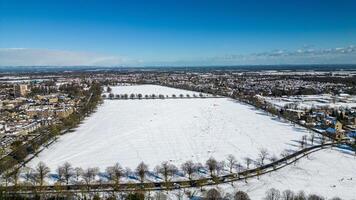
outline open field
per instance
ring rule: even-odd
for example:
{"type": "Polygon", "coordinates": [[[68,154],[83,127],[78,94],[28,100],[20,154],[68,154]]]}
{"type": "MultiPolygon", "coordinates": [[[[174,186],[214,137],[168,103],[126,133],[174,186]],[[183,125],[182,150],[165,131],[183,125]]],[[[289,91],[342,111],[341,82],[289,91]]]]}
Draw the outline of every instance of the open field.
{"type": "MultiPolygon", "coordinates": [[[[40,160],[45,162],[53,169],[67,161],[75,166],[86,167],[96,166],[103,169],[117,162],[127,167],[133,168],[141,161],[148,163],[151,168],[164,161],[170,161],[175,164],[179,164],[190,159],[199,162],[204,162],[211,156],[223,161],[228,154],[232,154],[241,160],[245,157],[256,159],[260,148],[266,148],[270,153],[278,156],[283,150],[298,149],[298,140],[308,132],[304,129],[299,128],[272,118],[250,106],[245,105],[224,97],[223,99],[188,99],[112,101],[108,100],[100,107],[98,111],[89,118],[78,128],[73,133],[69,133],[61,137],[58,142],[40,154],[38,158],[33,160],[29,165],[34,165],[40,160]]],[[[165,88],[167,94],[175,93],[175,89],[153,86],[129,86],[131,91],[139,91],[144,87],[158,87],[161,94],[165,88]]]]}
{"type": "MultiPolygon", "coordinates": [[[[118,161],[124,167],[135,168],[139,162],[143,161],[148,164],[151,170],[157,165],[164,161],[168,161],[179,166],[183,162],[189,160],[203,163],[212,156],[219,160],[224,160],[228,154],[234,154],[241,164],[245,165],[243,158],[249,157],[257,161],[259,149],[266,148],[270,154],[280,157],[280,153],[286,150],[294,151],[300,148],[299,142],[303,135],[309,135],[308,130],[280,120],[252,107],[228,98],[208,99],[199,99],[166,99],[130,100],[120,101],[106,100],[93,115],[85,120],[82,125],[73,132],[60,137],[58,141],[40,154],[28,164],[33,167],[40,161],[45,162],[54,173],[57,166],[69,161],[75,167],[98,167],[102,170],[118,161]]],[[[289,166],[270,175],[263,175],[260,180],[253,179],[247,183],[238,183],[239,188],[249,193],[253,199],[260,199],[266,190],[272,187],[280,189],[303,190],[323,195],[332,196],[337,195],[346,199],[351,199],[356,193],[350,190],[354,186],[356,178],[353,174],[356,166],[356,160],[350,155],[342,153],[336,150],[322,150],[309,158],[300,160],[296,166],[289,166]]],[[[113,87],[113,93],[133,93],[170,95],[191,92],[171,88],[149,85],[142,86],[127,86],[113,87]]],[[[234,189],[227,185],[220,186],[232,192],[234,189]]]]}

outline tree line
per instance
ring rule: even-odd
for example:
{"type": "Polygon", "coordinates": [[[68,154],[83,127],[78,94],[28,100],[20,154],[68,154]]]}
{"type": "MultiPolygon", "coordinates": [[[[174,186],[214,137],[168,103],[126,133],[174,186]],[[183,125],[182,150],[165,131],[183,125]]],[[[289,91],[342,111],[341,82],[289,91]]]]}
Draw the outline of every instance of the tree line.
{"type": "Polygon", "coordinates": [[[141,93],[137,94],[132,93],[130,94],[117,94],[109,93],[108,97],[105,93],[101,96],[104,98],[117,99],[156,99],[175,98],[202,98],[207,97],[203,95],[205,94],[199,93],[198,95],[196,94],[191,94],[193,95],[187,94],[178,94],[180,95],[172,94],[171,96],[167,95],[159,94],[158,95],[154,94],[148,94],[142,95],[141,93]]]}
{"type": "MultiPolygon", "coordinates": [[[[137,179],[143,188],[145,184],[150,182],[150,178],[153,177],[160,182],[154,182],[154,186],[169,189],[180,187],[179,185],[174,185],[173,178],[179,176],[188,179],[192,187],[204,186],[204,182],[200,182],[207,176],[211,177],[213,181],[217,183],[223,181],[220,176],[236,172],[240,178],[241,173],[245,174],[244,170],[250,170],[251,165],[255,165],[257,169],[265,164],[267,159],[272,163],[278,160],[277,155],[272,155],[265,149],[260,149],[256,161],[246,156],[241,163],[232,155],[228,155],[225,161],[218,161],[211,156],[204,164],[191,161],[191,160],[185,162],[178,167],[173,164],[168,162],[164,162],[154,168],[153,171],[150,171],[148,165],[142,162],[133,170],[121,167],[121,165],[117,163],[114,165],[106,168],[104,172],[100,172],[99,168],[88,168],[84,169],[79,167],[73,167],[68,161],[55,169],[56,173],[52,174],[50,168],[45,163],[41,162],[33,168],[28,167],[18,168],[12,171],[8,171],[2,174],[0,182],[4,187],[1,187],[6,190],[8,186],[15,188],[23,186],[38,186],[35,188],[41,188],[46,185],[46,180],[50,179],[55,181],[54,186],[58,186],[79,185],[85,187],[89,193],[92,184],[101,184],[103,183],[112,185],[114,189],[119,189],[121,182],[124,178],[137,179]]],[[[300,143],[303,149],[306,145],[306,137],[303,137],[300,143]]],[[[281,157],[287,157],[291,154],[287,151],[281,152],[281,157]]],[[[261,172],[257,170],[257,180],[261,172]]],[[[245,176],[245,181],[247,181],[245,176]]]]}

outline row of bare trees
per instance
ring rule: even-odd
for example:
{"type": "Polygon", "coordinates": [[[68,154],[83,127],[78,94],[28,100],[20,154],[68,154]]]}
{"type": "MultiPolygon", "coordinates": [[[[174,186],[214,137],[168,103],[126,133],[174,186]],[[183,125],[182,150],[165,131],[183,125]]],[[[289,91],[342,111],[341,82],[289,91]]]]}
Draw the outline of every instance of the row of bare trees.
{"type": "Polygon", "coordinates": [[[141,93],[137,94],[132,93],[130,94],[117,94],[109,93],[108,97],[105,93],[103,96],[104,98],[109,97],[107,98],[114,99],[144,99],[142,98],[149,99],[155,99],[176,98],[189,98],[193,97],[194,98],[198,98],[198,97],[202,98],[205,96],[201,93],[198,94],[200,95],[192,94],[194,95],[186,94],[178,94],[180,95],[172,94],[171,96],[167,95],[159,94],[158,95],[154,94],[148,95],[149,94],[143,95],[141,93]]]}
{"type": "MultiPolygon", "coordinates": [[[[41,162],[34,168],[25,167],[21,170],[17,170],[11,173],[4,173],[0,182],[5,184],[5,186],[13,185],[16,186],[24,184],[40,186],[44,186],[46,179],[50,177],[56,180],[56,184],[63,185],[76,184],[86,186],[89,190],[91,184],[104,182],[112,184],[116,187],[119,187],[122,179],[133,175],[137,177],[141,184],[145,183],[149,178],[149,166],[142,161],[132,172],[129,168],[123,169],[117,162],[114,166],[107,167],[104,173],[100,173],[99,168],[91,168],[83,169],[79,167],[75,168],[69,163],[65,163],[57,168],[55,174],[51,174],[51,169],[42,162],[41,162]]],[[[154,168],[154,173],[168,186],[173,180],[174,176],[179,176],[179,169],[183,172],[185,177],[192,181],[194,177],[200,178],[206,175],[201,175],[209,172],[209,176],[213,177],[221,175],[224,170],[227,173],[239,172],[245,169],[249,169],[250,165],[253,164],[257,167],[262,166],[268,159],[272,162],[277,160],[276,156],[270,156],[269,152],[265,149],[260,149],[258,159],[254,160],[248,157],[244,158],[245,166],[244,166],[232,155],[228,155],[225,161],[218,161],[211,157],[203,164],[191,161],[184,162],[179,168],[168,162],[164,162],[154,168]]],[[[270,189],[268,192],[265,199],[270,200],[284,200],[284,197],[287,193],[296,196],[292,193],[284,191],[282,194],[275,190],[270,189]]],[[[285,152],[280,155],[284,157],[289,155],[289,152],[285,152]]],[[[316,199],[307,197],[305,200],[324,200],[322,199],[316,199]]],[[[295,200],[295,198],[290,198],[290,200],[295,200]]],[[[245,195],[239,194],[245,197],[245,195]]],[[[235,200],[237,197],[235,194],[235,200]]]]}
{"type": "MultiPolygon", "coordinates": [[[[218,161],[211,156],[204,164],[196,162],[190,160],[185,162],[179,167],[176,166],[168,162],[164,162],[155,167],[153,171],[149,171],[149,166],[142,161],[133,172],[128,168],[125,169],[117,163],[114,165],[106,168],[105,172],[99,174],[99,168],[91,168],[83,169],[79,167],[75,168],[69,163],[67,162],[62,165],[57,167],[54,174],[50,174],[51,170],[42,161],[34,168],[25,167],[4,173],[0,177],[0,184],[7,186],[9,185],[18,185],[20,179],[24,185],[25,184],[43,186],[48,177],[57,181],[57,183],[62,185],[77,184],[81,184],[89,186],[90,184],[104,181],[119,186],[121,179],[125,177],[134,176],[143,184],[148,177],[149,173],[153,173],[168,185],[172,181],[174,176],[182,176],[181,172],[190,180],[197,179],[208,176],[214,178],[223,174],[230,174],[236,172],[238,173],[244,170],[249,170],[252,164],[257,169],[266,164],[266,161],[273,163],[279,159],[276,155],[270,153],[265,148],[259,149],[258,157],[255,161],[249,157],[244,158],[239,162],[232,154],[228,155],[225,161],[218,161]]],[[[285,150],[280,155],[281,158],[285,158],[294,152],[285,150]]],[[[307,140],[305,135],[300,142],[303,148],[306,146],[307,140]]],[[[258,172],[256,172],[258,178],[259,176],[258,172]]]]}
{"type": "MultiPolygon", "coordinates": [[[[56,183],[67,185],[71,183],[89,185],[95,181],[99,172],[99,168],[91,168],[83,169],[78,167],[74,168],[71,164],[67,162],[62,165],[57,167],[54,174],[50,174],[51,169],[42,162],[40,162],[34,169],[26,167],[5,173],[1,176],[1,182],[6,184],[11,183],[13,185],[17,185],[20,178],[20,174],[24,183],[34,185],[43,186],[46,179],[50,176],[58,182],[56,183]]],[[[183,163],[180,167],[180,169],[175,165],[168,162],[164,162],[154,168],[154,173],[158,175],[167,184],[173,180],[171,179],[181,171],[190,180],[192,180],[194,176],[200,177],[202,173],[208,172],[210,177],[214,177],[220,175],[224,170],[228,173],[239,172],[244,169],[248,169],[253,162],[257,167],[264,164],[269,155],[268,151],[265,149],[260,149],[259,158],[255,161],[247,157],[244,160],[246,164],[245,168],[241,163],[240,164],[233,155],[228,155],[225,161],[217,161],[215,158],[211,157],[203,164],[194,162],[190,160],[183,163]]],[[[144,183],[149,171],[148,165],[143,162],[141,162],[133,172],[129,169],[125,169],[117,163],[113,166],[107,167],[103,176],[106,180],[117,185],[119,185],[121,179],[126,176],[126,177],[132,174],[138,178],[141,183],[144,183]]],[[[277,159],[272,156],[269,160],[273,161],[277,159]]]]}

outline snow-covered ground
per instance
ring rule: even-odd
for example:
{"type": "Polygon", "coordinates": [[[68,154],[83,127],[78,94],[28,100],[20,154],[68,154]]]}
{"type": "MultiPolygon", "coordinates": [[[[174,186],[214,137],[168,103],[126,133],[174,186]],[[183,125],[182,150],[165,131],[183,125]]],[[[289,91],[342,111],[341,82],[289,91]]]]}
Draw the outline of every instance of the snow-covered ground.
{"type": "MultiPolygon", "coordinates": [[[[272,118],[264,113],[251,107],[226,98],[219,99],[182,99],[152,100],[134,100],[120,101],[106,100],[104,104],[76,130],[61,137],[58,142],[51,146],[29,164],[33,165],[42,160],[53,169],[67,161],[74,165],[86,168],[96,166],[102,169],[117,162],[127,167],[135,168],[139,162],[144,161],[152,168],[164,161],[170,161],[175,164],[179,164],[190,159],[197,162],[204,162],[211,156],[223,161],[228,154],[232,154],[241,160],[245,157],[257,158],[258,153],[261,148],[267,148],[270,153],[278,156],[284,149],[299,149],[297,141],[304,135],[308,134],[306,130],[272,118]]],[[[130,91],[139,91],[144,87],[158,87],[162,94],[165,88],[157,86],[129,86],[130,91]]],[[[167,94],[172,92],[169,87],[167,94]]]]}
{"type": "MultiPolygon", "coordinates": [[[[218,99],[183,99],[129,100],[123,101],[107,100],[99,107],[97,112],[88,118],[73,132],[61,136],[58,141],[42,152],[30,162],[29,166],[33,167],[40,161],[45,162],[54,172],[57,167],[65,162],[69,162],[75,167],[98,167],[102,170],[118,162],[123,166],[133,169],[142,161],[148,164],[151,170],[157,165],[164,161],[169,161],[179,166],[183,161],[191,160],[204,163],[211,155],[218,160],[224,160],[229,153],[235,155],[239,162],[244,164],[243,157],[249,157],[256,160],[260,149],[267,148],[270,154],[279,157],[284,150],[297,150],[302,136],[309,134],[308,130],[301,128],[280,120],[252,107],[228,98],[220,98],[218,99]]],[[[280,189],[304,190],[324,195],[329,197],[336,195],[349,199],[356,194],[352,188],[355,184],[356,159],[349,155],[332,150],[326,150],[311,155],[309,160],[304,158],[295,166],[287,167],[270,175],[263,176],[260,181],[254,180],[247,184],[239,183],[240,188],[248,192],[255,199],[259,199],[270,186],[280,189]]],[[[122,93],[162,94],[166,95],[191,93],[187,91],[150,85],[142,86],[127,86],[113,87],[113,92],[122,93]]]]}

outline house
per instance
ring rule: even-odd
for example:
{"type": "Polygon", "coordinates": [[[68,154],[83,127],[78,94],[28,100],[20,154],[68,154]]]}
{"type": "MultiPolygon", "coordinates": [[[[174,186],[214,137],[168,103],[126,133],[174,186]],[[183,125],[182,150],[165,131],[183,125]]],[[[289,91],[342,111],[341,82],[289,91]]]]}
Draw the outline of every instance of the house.
{"type": "Polygon", "coordinates": [[[27,85],[25,84],[18,84],[20,85],[16,85],[15,88],[15,92],[16,96],[26,96],[28,94],[29,90],[27,85]]]}
{"type": "Polygon", "coordinates": [[[342,123],[338,121],[333,121],[331,125],[331,126],[326,129],[326,132],[332,135],[335,135],[335,138],[338,139],[343,139],[345,136],[345,132],[342,128],[342,123]]]}
{"type": "Polygon", "coordinates": [[[337,121],[336,122],[335,121],[333,125],[337,132],[342,132],[343,130],[342,131],[342,126],[343,126],[341,122],[337,121]]]}
{"type": "Polygon", "coordinates": [[[58,98],[56,97],[51,97],[53,98],[49,98],[48,101],[48,102],[54,104],[52,103],[57,103],[58,102],[58,98]]]}

